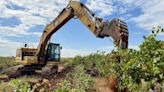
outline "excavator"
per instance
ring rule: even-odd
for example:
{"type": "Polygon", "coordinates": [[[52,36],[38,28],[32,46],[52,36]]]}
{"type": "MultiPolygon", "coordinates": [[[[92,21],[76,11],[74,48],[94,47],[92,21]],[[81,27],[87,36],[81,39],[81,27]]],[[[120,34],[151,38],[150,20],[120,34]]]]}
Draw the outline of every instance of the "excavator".
{"type": "Polygon", "coordinates": [[[78,1],[70,1],[69,3],[60,13],[51,23],[47,25],[42,34],[39,45],[38,45],[37,49],[35,48],[29,48],[25,47],[17,49],[16,54],[16,61],[22,63],[22,66],[17,67],[15,72],[12,73],[14,74],[31,73],[37,72],[38,73],[44,74],[48,76],[54,73],[57,73],[58,71],[58,66],[60,59],[60,52],[61,48],[60,44],[52,43],[49,41],[52,35],[56,32],[71,19],[75,17],[81,21],[96,37],[100,38],[109,37],[113,38],[114,42],[115,45],[119,48],[125,49],[128,48],[128,29],[127,24],[123,21],[119,19],[114,19],[110,21],[109,20],[105,21],[104,20],[98,17],[88,8],[82,3],[78,1]]]}

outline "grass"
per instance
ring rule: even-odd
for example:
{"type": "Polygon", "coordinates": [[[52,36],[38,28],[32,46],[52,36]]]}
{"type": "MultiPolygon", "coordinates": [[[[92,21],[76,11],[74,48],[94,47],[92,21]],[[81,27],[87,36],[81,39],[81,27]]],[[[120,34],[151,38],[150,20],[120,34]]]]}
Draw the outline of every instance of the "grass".
{"type": "Polygon", "coordinates": [[[0,69],[5,69],[9,67],[11,67],[19,64],[15,62],[15,57],[0,57],[0,69]]]}
{"type": "MultiPolygon", "coordinates": [[[[0,92],[13,92],[13,91],[15,88],[13,85],[12,86],[10,82],[1,82],[0,80],[0,92]]],[[[33,82],[37,82],[40,78],[37,76],[22,76],[24,77],[20,77],[15,80],[21,80],[23,82],[29,82],[27,81],[33,82]]],[[[3,76],[5,76],[4,74],[3,76]]]]}
{"type": "Polygon", "coordinates": [[[27,75],[24,76],[16,79],[21,80],[24,82],[28,81],[33,82],[35,82],[39,80],[40,78],[40,77],[35,75],[31,76],[25,76],[27,75]]]}
{"type": "Polygon", "coordinates": [[[5,74],[0,74],[0,78],[7,78],[7,75],[5,74]]]}
{"type": "Polygon", "coordinates": [[[1,84],[0,82],[0,92],[13,92],[14,88],[14,86],[13,86],[8,83],[6,83],[2,82],[1,84]]]}

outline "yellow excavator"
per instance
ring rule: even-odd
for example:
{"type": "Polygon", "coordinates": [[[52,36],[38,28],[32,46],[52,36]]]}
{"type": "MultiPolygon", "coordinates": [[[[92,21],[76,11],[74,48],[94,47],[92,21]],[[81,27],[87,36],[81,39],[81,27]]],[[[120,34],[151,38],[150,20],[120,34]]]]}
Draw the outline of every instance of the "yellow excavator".
{"type": "Polygon", "coordinates": [[[40,73],[49,75],[57,72],[58,66],[58,64],[60,60],[60,52],[61,48],[60,44],[50,43],[49,41],[52,35],[56,32],[65,24],[71,19],[75,17],[77,17],[84,25],[88,27],[88,28],[96,37],[101,38],[108,37],[112,37],[114,40],[114,44],[119,48],[125,49],[128,48],[128,29],[127,24],[123,21],[119,19],[114,19],[110,21],[109,20],[105,21],[98,17],[89,9],[82,3],[78,1],[70,1],[69,3],[52,22],[48,25],[46,27],[41,37],[40,42],[37,48],[38,49],[24,47],[24,48],[17,49],[16,54],[16,61],[24,64],[23,66],[17,67],[16,72],[13,73],[15,74],[26,73],[40,72],[40,73]]]}

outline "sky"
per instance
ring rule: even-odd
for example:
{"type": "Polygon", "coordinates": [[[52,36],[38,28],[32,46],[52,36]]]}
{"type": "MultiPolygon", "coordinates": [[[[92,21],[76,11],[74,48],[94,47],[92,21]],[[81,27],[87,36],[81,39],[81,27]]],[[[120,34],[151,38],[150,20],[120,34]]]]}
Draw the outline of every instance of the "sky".
{"type": "MultiPolygon", "coordinates": [[[[15,56],[16,50],[18,48],[23,47],[23,44],[28,43],[28,46],[33,48],[37,46],[40,40],[41,35],[43,31],[47,24],[48,24],[61,12],[63,8],[67,6],[70,0],[0,0],[0,56],[15,56]]],[[[129,32],[129,48],[139,49],[139,45],[144,41],[143,36],[150,35],[152,27],[160,26],[164,27],[164,0],[81,0],[85,5],[99,17],[103,19],[103,21],[109,20],[109,21],[115,18],[119,18],[124,20],[128,24],[129,32]]],[[[72,19],[56,32],[51,38],[51,42],[56,43],[60,43],[63,49],[61,53],[62,57],[73,57],[77,55],[87,55],[95,52],[99,50],[100,51],[110,52],[111,50],[115,49],[113,42],[113,39],[109,38],[100,39],[95,37],[93,33],[89,32],[91,31],[77,19],[72,19]]],[[[157,38],[160,40],[164,40],[164,34],[160,33],[157,38]]]]}

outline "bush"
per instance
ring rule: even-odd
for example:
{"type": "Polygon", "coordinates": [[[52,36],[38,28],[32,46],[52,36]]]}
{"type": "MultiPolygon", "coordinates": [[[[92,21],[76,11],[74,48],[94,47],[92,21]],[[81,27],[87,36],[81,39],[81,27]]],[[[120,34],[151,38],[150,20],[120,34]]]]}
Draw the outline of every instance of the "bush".
{"type": "Polygon", "coordinates": [[[73,65],[79,65],[84,66],[84,69],[90,69],[95,70],[97,71],[99,75],[96,77],[107,77],[110,75],[116,75],[119,82],[118,86],[120,91],[126,89],[130,90],[128,91],[133,91],[135,90],[137,92],[142,91],[144,89],[143,85],[146,85],[147,89],[146,90],[156,89],[155,88],[156,83],[159,83],[160,85],[160,90],[161,88],[164,83],[164,68],[163,70],[164,64],[164,41],[156,40],[156,37],[158,33],[154,31],[153,34],[148,36],[149,37],[144,37],[144,42],[139,46],[139,50],[127,49],[120,49],[117,51],[113,51],[110,53],[106,55],[105,54],[104,52],[98,52],[94,54],[89,55],[84,57],[78,56],[73,59],[73,65]]]}
{"type": "Polygon", "coordinates": [[[14,66],[19,64],[13,61],[15,61],[15,57],[0,57],[0,69],[4,69],[14,66]]]}
{"type": "Polygon", "coordinates": [[[20,80],[14,79],[10,81],[10,84],[14,86],[15,88],[15,92],[34,92],[34,88],[33,90],[28,82],[23,82],[20,80]]]}
{"type": "Polygon", "coordinates": [[[67,74],[67,80],[65,80],[60,83],[59,84],[60,87],[56,90],[53,92],[85,92],[92,87],[93,83],[93,78],[89,75],[86,74],[84,68],[84,66],[82,65],[78,65],[77,67],[76,65],[75,71],[76,72],[67,74]]]}

